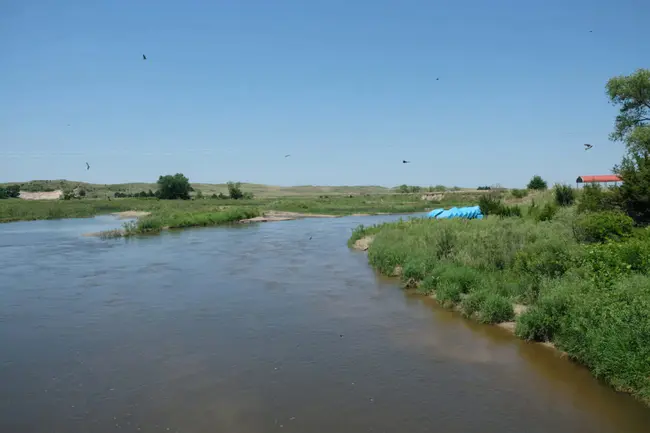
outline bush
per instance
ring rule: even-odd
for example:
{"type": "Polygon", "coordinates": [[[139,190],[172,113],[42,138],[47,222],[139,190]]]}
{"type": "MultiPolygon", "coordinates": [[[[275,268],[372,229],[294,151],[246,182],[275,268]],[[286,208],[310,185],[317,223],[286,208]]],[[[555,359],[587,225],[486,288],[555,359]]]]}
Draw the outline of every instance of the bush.
{"type": "Polygon", "coordinates": [[[515,205],[510,206],[502,204],[501,205],[496,212],[496,216],[497,215],[501,217],[521,217],[522,215],[521,209],[519,206],[515,205]]]}
{"type": "Polygon", "coordinates": [[[634,221],[628,216],[621,212],[613,211],[605,211],[601,212],[587,213],[578,217],[574,226],[574,236],[579,242],[592,243],[605,242],[609,240],[617,241],[630,236],[634,229],[634,221]]]}
{"type": "Polygon", "coordinates": [[[526,244],[521,250],[517,252],[515,260],[515,269],[521,273],[537,277],[545,277],[556,278],[561,276],[573,265],[570,245],[568,244],[567,240],[560,238],[555,238],[551,239],[545,239],[538,242],[526,244]]]}
{"type": "Polygon", "coordinates": [[[485,194],[480,196],[479,201],[479,207],[482,214],[487,217],[488,215],[497,214],[500,210],[502,205],[500,200],[494,196],[490,194],[485,194]]]}
{"type": "Polygon", "coordinates": [[[555,335],[560,329],[563,317],[566,315],[570,307],[570,299],[567,292],[557,290],[550,293],[540,299],[538,303],[525,312],[518,318],[515,330],[515,334],[523,339],[531,341],[552,341],[555,335]]]}
{"type": "Polygon", "coordinates": [[[440,282],[436,291],[436,300],[446,307],[453,306],[461,301],[462,290],[460,286],[454,282],[448,281],[440,282]]]}
{"type": "Polygon", "coordinates": [[[561,185],[557,184],[554,188],[555,203],[559,206],[570,206],[574,203],[575,199],[575,193],[573,189],[568,185],[561,185]]]}
{"type": "Polygon", "coordinates": [[[490,293],[485,298],[481,304],[480,309],[479,320],[483,323],[491,324],[511,321],[514,317],[514,312],[512,304],[508,299],[503,296],[494,293],[490,293]]]}
{"type": "Polygon", "coordinates": [[[480,311],[482,305],[488,294],[484,291],[470,292],[461,302],[461,307],[463,314],[467,317],[472,317],[476,313],[480,311]]]}
{"type": "Polygon", "coordinates": [[[531,178],[531,179],[527,186],[528,190],[546,190],[548,186],[546,181],[542,179],[540,175],[536,175],[531,178]]]}
{"type": "Polygon", "coordinates": [[[526,189],[512,189],[511,191],[511,195],[515,198],[520,199],[526,197],[528,194],[528,190],[526,189]]]}
{"type": "Polygon", "coordinates": [[[631,391],[646,402],[650,402],[650,328],[650,317],[647,313],[650,309],[650,279],[642,276],[632,276],[619,281],[608,290],[599,290],[574,297],[569,311],[564,315],[560,329],[556,332],[555,341],[559,348],[568,352],[570,356],[588,367],[596,377],[606,380],[618,390],[631,391]]]}
{"type": "Polygon", "coordinates": [[[159,198],[164,199],[182,199],[186,200],[190,198],[190,193],[193,189],[190,184],[188,178],[181,173],[178,173],[174,175],[170,175],[160,176],[157,182],[158,186],[159,198]]]}
{"type": "Polygon", "coordinates": [[[552,203],[547,203],[540,209],[533,212],[536,220],[540,222],[544,221],[548,221],[552,220],[556,213],[558,209],[556,205],[552,203]]]}
{"type": "Polygon", "coordinates": [[[241,183],[239,182],[228,182],[227,185],[228,190],[230,199],[236,200],[244,198],[244,194],[241,188],[241,183]]]}
{"type": "Polygon", "coordinates": [[[466,266],[453,264],[446,264],[445,266],[441,266],[435,269],[438,273],[438,279],[440,283],[451,284],[456,286],[460,289],[461,293],[468,293],[479,285],[480,274],[476,270],[466,266]]]}
{"type": "Polygon", "coordinates": [[[590,212],[598,212],[608,210],[615,210],[619,207],[618,202],[619,201],[615,192],[617,190],[605,190],[598,184],[588,184],[582,189],[578,203],[577,209],[579,213],[590,212]]]}

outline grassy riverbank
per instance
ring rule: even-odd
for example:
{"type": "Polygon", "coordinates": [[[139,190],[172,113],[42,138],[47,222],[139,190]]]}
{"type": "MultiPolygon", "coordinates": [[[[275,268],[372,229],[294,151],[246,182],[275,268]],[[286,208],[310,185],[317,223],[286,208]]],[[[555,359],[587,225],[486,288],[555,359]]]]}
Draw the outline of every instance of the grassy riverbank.
{"type": "Polygon", "coordinates": [[[201,212],[159,212],[154,215],[150,215],[142,217],[135,221],[130,221],[124,224],[124,228],[97,233],[100,237],[106,239],[110,238],[125,237],[144,234],[154,234],[159,233],[164,230],[193,227],[203,227],[221,225],[238,222],[239,221],[260,216],[261,212],[257,209],[253,208],[232,208],[221,211],[201,212]]]}
{"type": "Polygon", "coordinates": [[[523,339],[552,343],[575,360],[585,365],[598,377],[618,390],[631,393],[650,405],[650,250],[650,229],[635,229],[627,216],[613,212],[577,212],[577,206],[552,211],[550,220],[539,222],[539,211],[523,205],[522,217],[489,217],[483,220],[434,220],[416,219],[370,227],[359,227],[350,238],[350,243],[372,236],[368,254],[369,263],[383,274],[400,276],[404,285],[433,296],[444,306],[457,309],[467,316],[485,323],[503,323],[523,339]]]}
{"type": "Polygon", "coordinates": [[[261,198],[246,200],[217,199],[165,200],[149,198],[89,199],[57,200],[32,200],[10,199],[0,200],[0,222],[86,217],[130,210],[151,212],[155,214],[192,213],[208,213],[221,212],[231,208],[254,208],[264,210],[286,211],[313,214],[346,215],[354,214],[401,213],[420,212],[437,205],[460,205],[474,203],[477,198],[477,193],[451,193],[441,195],[441,199],[435,202],[423,200],[420,194],[347,195],[261,198]]]}

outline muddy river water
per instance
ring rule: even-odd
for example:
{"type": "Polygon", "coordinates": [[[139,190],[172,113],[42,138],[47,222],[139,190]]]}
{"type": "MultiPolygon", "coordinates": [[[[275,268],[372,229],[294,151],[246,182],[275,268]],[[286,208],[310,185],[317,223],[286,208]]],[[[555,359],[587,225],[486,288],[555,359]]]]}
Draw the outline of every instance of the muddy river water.
{"type": "Polygon", "coordinates": [[[235,227],[194,229],[135,239],[106,241],[81,235],[120,225],[112,217],[0,224],[0,429],[1,433],[151,432],[210,433],[320,432],[571,433],[650,433],[650,410],[629,397],[600,384],[586,371],[542,346],[521,342],[497,327],[479,325],[437,307],[432,301],[403,292],[393,280],[380,278],[368,267],[365,253],[348,250],[346,241],[353,226],[397,218],[385,216],[287,221],[235,227]]]}

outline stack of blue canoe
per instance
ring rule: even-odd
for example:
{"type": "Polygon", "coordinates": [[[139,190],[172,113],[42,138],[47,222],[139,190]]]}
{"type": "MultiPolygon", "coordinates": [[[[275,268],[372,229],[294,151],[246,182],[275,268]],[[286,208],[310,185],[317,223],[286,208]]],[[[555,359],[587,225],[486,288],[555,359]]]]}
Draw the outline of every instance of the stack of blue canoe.
{"type": "Polygon", "coordinates": [[[446,210],[441,208],[430,211],[427,215],[428,218],[443,219],[459,218],[470,219],[482,219],[483,217],[479,206],[472,206],[470,207],[455,207],[446,210]]]}

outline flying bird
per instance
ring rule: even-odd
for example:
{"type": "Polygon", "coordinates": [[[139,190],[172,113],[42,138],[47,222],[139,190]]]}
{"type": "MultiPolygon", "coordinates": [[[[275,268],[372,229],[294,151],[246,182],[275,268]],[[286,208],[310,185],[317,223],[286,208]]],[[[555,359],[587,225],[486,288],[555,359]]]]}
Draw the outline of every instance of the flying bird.
{"type": "Polygon", "coordinates": [[[588,150],[592,148],[594,146],[590,144],[584,144],[585,150],[588,150]]]}
{"type": "Polygon", "coordinates": [[[87,170],[89,170],[90,166],[86,161],[87,170]]]}
{"type": "Polygon", "coordinates": [[[437,82],[439,79],[439,77],[437,77],[436,80],[437,82]]]}
{"type": "Polygon", "coordinates": [[[286,158],[292,156],[290,154],[286,154],[284,157],[286,158]]]}
{"type": "Polygon", "coordinates": [[[147,58],[145,54],[142,55],[143,60],[147,60],[147,58]]]}
{"type": "Polygon", "coordinates": [[[404,160],[401,162],[404,164],[410,163],[410,161],[404,160]]]}

